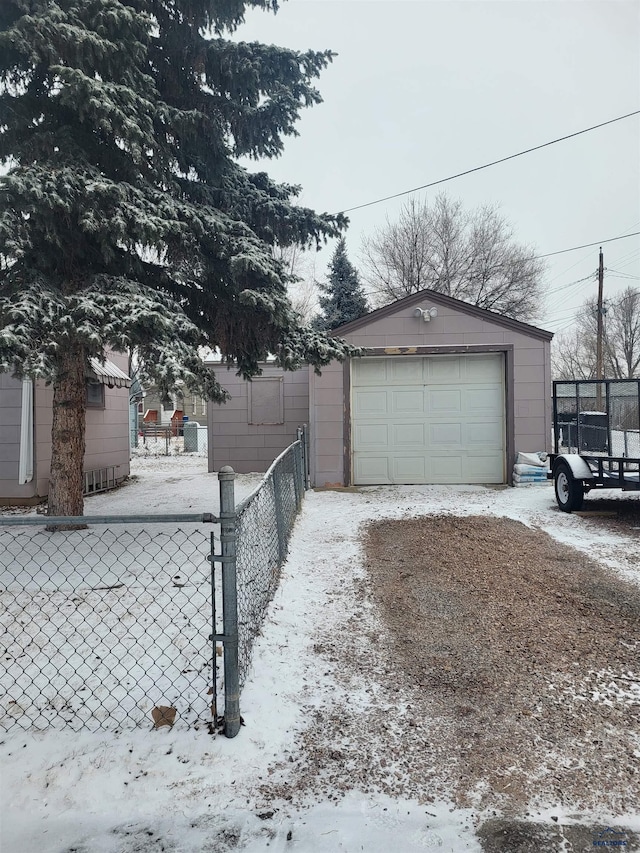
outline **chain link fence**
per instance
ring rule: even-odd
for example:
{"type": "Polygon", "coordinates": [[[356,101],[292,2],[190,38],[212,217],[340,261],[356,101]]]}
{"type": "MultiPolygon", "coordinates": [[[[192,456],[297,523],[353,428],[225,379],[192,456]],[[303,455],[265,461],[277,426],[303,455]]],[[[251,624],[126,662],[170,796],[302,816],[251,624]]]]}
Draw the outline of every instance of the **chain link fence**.
{"type": "Polygon", "coordinates": [[[283,452],[270,467],[258,489],[237,507],[237,539],[236,550],[238,625],[238,662],[240,687],[244,684],[250,667],[253,644],[262,626],[269,604],[279,584],[281,567],[286,559],[289,541],[295,519],[300,508],[305,487],[304,464],[304,451],[306,436],[303,432],[298,440],[283,452]]]}
{"type": "Polygon", "coordinates": [[[169,521],[154,516],[144,521],[117,518],[118,524],[99,518],[84,518],[88,529],[45,532],[52,519],[45,517],[10,519],[0,527],[0,619],[2,666],[0,705],[1,727],[42,728],[59,725],[76,729],[120,729],[152,723],[153,708],[172,707],[179,719],[193,726],[208,715],[211,700],[213,650],[208,638],[211,630],[211,525],[169,521]]]}
{"type": "Polygon", "coordinates": [[[232,468],[220,471],[220,515],[125,516],[68,518],[0,516],[0,729],[57,727],[118,731],[151,724],[175,724],[214,729],[223,724],[226,736],[234,737],[240,729],[239,695],[250,668],[252,650],[280,577],[293,525],[307,484],[306,430],[300,429],[297,440],[277,458],[256,490],[235,508],[232,468]],[[49,529],[82,521],[86,529],[49,529]],[[217,538],[222,545],[217,555],[213,544],[217,538]]]}

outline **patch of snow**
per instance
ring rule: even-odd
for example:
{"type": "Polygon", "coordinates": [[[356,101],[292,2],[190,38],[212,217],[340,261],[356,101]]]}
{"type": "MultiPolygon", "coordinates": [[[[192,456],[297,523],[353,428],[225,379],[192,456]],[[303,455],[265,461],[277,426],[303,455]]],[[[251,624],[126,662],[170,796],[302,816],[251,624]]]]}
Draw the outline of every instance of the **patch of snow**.
{"type": "MultiPolygon", "coordinates": [[[[584,519],[558,511],[551,488],[496,489],[467,486],[411,486],[308,492],[291,541],[289,557],[255,652],[252,673],[241,696],[241,706],[246,725],[233,741],[177,725],[172,730],[144,728],[122,734],[55,731],[9,731],[0,741],[0,756],[3,765],[0,846],[6,851],[61,853],[73,848],[84,853],[131,853],[162,848],[179,853],[274,850],[316,853],[362,850],[371,853],[426,850],[481,852],[473,830],[474,814],[438,797],[426,805],[372,791],[354,790],[333,799],[312,799],[294,809],[285,802],[265,802],[260,793],[260,782],[271,779],[274,766],[299,758],[298,744],[310,714],[347,700],[365,709],[372,697],[352,684],[349,696],[330,668],[318,667],[314,646],[320,629],[330,633],[352,605],[344,591],[344,580],[363,570],[360,539],[364,524],[376,519],[418,517],[426,514],[483,515],[512,518],[542,530],[628,577],[640,582],[640,542],[618,534],[591,529],[584,519]]],[[[207,473],[205,458],[177,456],[133,459],[131,481],[121,489],[87,498],[86,514],[190,512],[217,512],[217,475],[207,473]]],[[[637,701],[636,686],[615,673],[594,673],[593,688],[602,694],[637,701]]],[[[532,819],[574,821],[577,817],[559,805],[532,812],[532,819]]],[[[640,815],[613,816],[597,813],[594,823],[618,823],[640,831],[640,815]]],[[[239,475],[235,499],[240,500],[254,490],[262,475],[239,475]]]]}

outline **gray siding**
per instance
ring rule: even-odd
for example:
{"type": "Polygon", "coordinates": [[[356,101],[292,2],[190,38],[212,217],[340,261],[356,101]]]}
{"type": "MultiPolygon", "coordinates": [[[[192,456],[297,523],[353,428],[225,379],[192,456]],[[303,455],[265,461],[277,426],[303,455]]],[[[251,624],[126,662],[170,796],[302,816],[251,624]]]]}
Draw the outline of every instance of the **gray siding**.
{"type": "Polygon", "coordinates": [[[281,381],[270,386],[274,395],[283,395],[283,423],[250,423],[252,413],[255,420],[257,415],[256,406],[251,407],[251,384],[235,375],[235,369],[215,367],[220,383],[230,392],[231,398],[226,404],[209,403],[208,421],[209,425],[209,471],[216,471],[228,464],[238,473],[264,473],[275,458],[296,439],[296,428],[309,421],[309,408],[308,368],[289,373],[271,365],[263,365],[262,378],[281,381]]]}
{"type": "MultiPolygon", "coordinates": [[[[551,437],[551,402],[550,333],[488,313],[435,294],[422,293],[338,329],[337,334],[353,344],[386,355],[438,354],[490,350],[504,353],[506,377],[506,427],[507,433],[506,470],[509,477],[517,451],[549,450],[551,437]],[[437,307],[438,315],[429,322],[415,316],[416,307],[427,308],[437,307]]],[[[324,368],[320,377],[308,368],[289,375],[272,367],[265,367],[265,376],[282,376],[284,385],[285,423],[261,425],[249,423],[249,385],[230,371],[221,368],[218,379],[231,392],[231,400],[223,406],[209,405],[209,471],[215,471],[228,464],[241,473],[264,472],[276,455],[294,439],[296,427],[305,422],[310,426],[310,456],[312,480],[315,485],[344,485],[350,481],[350,393],[349,366],[335,362],[324,368]]]]}
{"type": "MultiPolygon", "coordinates": [[[[507,428],[511,417],[513,446],[510,455],[523,451],[549,450],[551,437],[551,403],[550,346],[549,341],[459,310],[428,295],[409,304],[400,303],[396,314],[373,318],[371,322],[351,331],[339,332],[349,343],[366,348],[388,348],[388,355],[394,355],[394,349],[421,347],[449,352],[462,351],[469,347],[499,347],[513,352],[513,389],[507,388],[507,399],[512,411],[507,413],[507,428]],[[438,315],[429,322],[414,316],[416,304],[424,308],[437,307],[438,315]]],[[[344,485],[349,476],[348,463],[345,459],[345,448],[348,444],[348,391],[345,387],[345,367],[340,364],[333,364],[323,369],[321,376],[310,375],[310,416],[312,479],[315,485],[344,485]]],[[[507,472],[511,470],[514,458],[507,458],[507,472]]]]}
{"type": "MultiPolygon", "coordinates": [[[[21,383],[6,374],[0,374],[0,504],[27,502],[47,498],[51,458],[52,389],[39,380],[34,385],[34,476],[32,482],[22,486],[18,485],[19,439],[21,411],[21,383]],[[9,438],[14,435],[15,440],[8,440],[5,446],[5,435],[9,438]]],[[[114,466],[117,480],[124,479],[129,473],[130,450],[129,445],[128,410],[129,392],[127,388],[105,387],[105,409],[87,409],[86,422],[86,449],[83,469],[87,471],[114,466]]],[[[124,371],[128,369],[127,356],[109,353],[110,360],[124,371]]]]}
{"type": "MultiPolygon", "coordinates": [[[[86,443],[84,465],[85,471],[93,470],[114,466],[117,481],[123,479],[130,473],[129,416],[129,389],[105,386],[105,409],[87,409],[86,422],[86,443]]],[[[127,370],[126,357],[123,365],[111,354],[110,359],[125,371],[127,370]]]]}
{"type": "Polygon", "coordinates": [[[22,396],[21,387],[22,383],[7,374],[0,373],[0,497],[18,492],[28,498],[33,492],[32,483],[25,486],[18,486],[18,477],[20,446],[21,401],[22,396]]]}

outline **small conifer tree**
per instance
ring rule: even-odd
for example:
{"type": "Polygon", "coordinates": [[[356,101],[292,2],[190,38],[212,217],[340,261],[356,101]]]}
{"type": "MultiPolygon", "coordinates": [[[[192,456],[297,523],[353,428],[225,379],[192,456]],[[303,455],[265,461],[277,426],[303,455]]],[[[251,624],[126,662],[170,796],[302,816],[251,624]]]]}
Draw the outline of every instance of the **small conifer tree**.
{"type": "Polygon", "coordinates": [[[345,238],[340,238],[330,263],[328,281],[319,285],[324,294],[319,297],[319,301],[322,312],[313,323],[318,330],[331,330],[360,317],[368,312],[367,298],[360,282],[358,273],[347,257],[345,238]]]}

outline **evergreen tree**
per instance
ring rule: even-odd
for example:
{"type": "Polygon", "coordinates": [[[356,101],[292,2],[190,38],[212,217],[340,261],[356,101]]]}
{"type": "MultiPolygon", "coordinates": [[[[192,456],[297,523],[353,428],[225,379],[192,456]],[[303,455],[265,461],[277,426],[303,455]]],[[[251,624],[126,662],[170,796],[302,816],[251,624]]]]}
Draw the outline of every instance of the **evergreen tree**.
{"type": "Polygon", "coordinates": [[[367,299],[359,279],[358,273],[347,257],[345,239],[341,238],[338,243],[329,266],[329,275],[327,283],[319,285],[325,295],[318,297],[322,312],[313,323],[316,328],[322,330],[331,330],[362,316],[368,312],[367,299]]]}
{"type": "Polygon", "coordinates": [[[277,11],[277,0],[2,0],[0,7],[0,162],[9,168],[0,185],[0,369],[52,382],[54,400],[49,514],[82,514],[82,461],[84,453],[86,373],[90,357],[104,358],[105,348],[137,352],[146,378],[167,393],[180,379],[189,390],[223,402],[226,393],[197,355],[201,347],[219,348],[225,360],[235,359],[246,378],[258,373],[258,362],[272,352],[287,370],[307,361],[319,367],[350,352],[344,343],[299,327],[287,297],[288,273],[274,255],[273,246],[318,246],[347,225],[343,216],[320,215],[294,203],[299,187],[274,183],[264,172],[252,173],[238,165],[237,157],[272,157],[282,150],[284,137],[294,134],[300,109],[322,100],[312,82],[333,58],[329,51],[301,53],[272,46],[230,40],[248,6],[277,11]]]}

